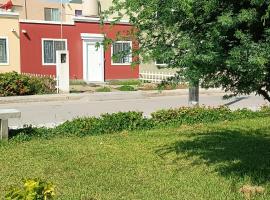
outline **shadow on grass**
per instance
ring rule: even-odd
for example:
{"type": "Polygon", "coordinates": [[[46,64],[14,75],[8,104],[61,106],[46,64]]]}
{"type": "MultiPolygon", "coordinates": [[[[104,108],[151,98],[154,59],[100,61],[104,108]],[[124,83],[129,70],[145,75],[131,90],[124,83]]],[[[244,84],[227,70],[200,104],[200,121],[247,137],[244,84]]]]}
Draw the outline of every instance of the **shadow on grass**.
{"type": "Polygon", "coordinates": [[[164,158],[169,154],[176,154],[177,155],[176,159],[182,159],[184,154],[186,159],[190,158],[195,159],[192,165],[199,165],[203,163],[213,167],[220,175],[236,179],[240,179],[247,176],[253,184],[262,184],[270,182],[270,137],[265,135],[265,129],[258,129],[250,131],[235,129],[225,129],[204,133],[200,133],[197,135],[192,136],[187,140],[180,141],[161,148],[155,153],[164,158]]]}

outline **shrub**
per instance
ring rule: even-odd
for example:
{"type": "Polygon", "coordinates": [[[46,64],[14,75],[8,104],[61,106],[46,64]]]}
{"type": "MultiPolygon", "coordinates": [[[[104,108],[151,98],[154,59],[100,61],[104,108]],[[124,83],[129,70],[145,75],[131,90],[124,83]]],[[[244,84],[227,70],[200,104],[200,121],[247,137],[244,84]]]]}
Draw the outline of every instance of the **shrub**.
{"type": "Polygon", "coordinates": [[[29,179],[24,181],[24,186],[21,188],[13,188],[6,194],[5,199],[8,200],[17,200],[21,199],[34,200],[48,200],[53,199],[53,198],[55,195],[55,186],[51,183],[46,182],[39,179],[29,179]]]}
{"type": "Polygon", "coordinates": [[[130,131],[132,130],[147,129],[151,127],[150,121],[143,117],[142,112],[133,112],[121,112],[110,114],[104,114],[99,118],[94,117],[86,118],[79,118],[72,121],[68,121],[59,126],[55,128],[56,134],[67,135],[95,135],[100,134],[120,132],[125,130],[130,131]]]}
{"type": "Polygon", "coordinates": [[[25,141],[30,139],[33,137],[41,137],[46,139],[57,135],[66,136],[78,136],[93,135],[114,133],[123,131],[144,130],[148,130],[154,128],[186,124],[209,123],[220,121],[229,121],[248,118],[263,117],[270,116],[270,107],[265,107],[260,111],[254,111],[246,109],[241,109],[233,111],[224,106],[218,108],[206,107],[183,107],[175,109],[163,110],[158,111],[151,114],[151,118],[145,118],[142,112],[136,112],[132,111],[128,112],[121,112],[110,114],[104,114],[99,117],[78,118],[71,121],[67,121],[55,128],[38,128],[28,127],[18,130],[11,131],[11,135],[15,136],[13,140],[25,141]]]}
{"type": "Polygon", "coordinates": [[[246,118],[250,118],[262,116],[265,114],[261,111],[259,111],[255,112],[247,109],[240,109],[235,111],[231,111],[228,107],[222,106],[220,107],[215,108],[209,107],[183,107],[175,109],[163,110],[158,111],[151,114],[153,122],[157,125],[161,126],[162,125],[173,124],[177,123],[178,124],[184,124],[205,123],[209,123],[218,121],[229,120],[233,120],[246,118]]]}
{"type": "Polygon", "coordinates": [[[107,87],[102,87],[95,90],[97,92],[111,92],[111,88],[107,87]]]}
{"type": "Polygon", "coordinates": [[[0,96],[5,96],[26,95],[41,94],[54,93],[55,91],[55,82],[52,78],[46,77],[39,78],[37,77],[32,77],[25,75],[21,75],[16,72],[11,72],[7,73],[4,73],[0,74],[0,96]]]}
{"type": "Polygon", "coordinates": [[[122,86],[115,89],[117,89],[121,91],[136,91],[136,89],[132,86],[128,85],[124,85],[122,86]]]}

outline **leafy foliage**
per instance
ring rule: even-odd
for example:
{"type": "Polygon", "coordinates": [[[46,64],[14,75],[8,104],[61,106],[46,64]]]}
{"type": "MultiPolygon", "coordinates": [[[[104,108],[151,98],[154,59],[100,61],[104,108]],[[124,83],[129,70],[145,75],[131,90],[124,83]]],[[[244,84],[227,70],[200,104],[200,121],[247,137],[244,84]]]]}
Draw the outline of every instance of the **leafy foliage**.
{"type": "Polygon", "coordinates": [[[132,86],[128,85],[125,85],[121,86],[115,89],[117,89],[121,91],[136,91],[136,89],[132,86]]]}
{"type": "Polygon", "coordinates": [[[135,130],[147,128],[152,126],[147,119],[144,118],[141,112],[117,112],[119,113],[108,114],[104,114],[99,118],[94,117],[86,118],[79,118],[72,121],[68,121],[57,127],[55,130],[57,134],[70,135],[92,135],[110,133],[120,132],[126,130],[126,131],[131,130],[135,130]]]}
{"type": "Polygon", "coordinates": [[[41,77],[43,78],[37,77],[32,77],[25,75],[21,75],[16,72],[10,72],[8,73],[4,73],[0,74],[0,96],[8,96],[23,95],[44,94],[54,93],[55,91],[55,82],[52,78],[46,77],[41,77]]]}
{"type": "Polygon", "coordinates": [[[178,68],[180,74],[185,76],[191,84],[195,84],[200,79],[203,87],[221,87],[235,95],[240,94],[248,94],[255,92],[270,101],[270,1],[266,0],[242,0],[240,1],[216,0],[127,0],[117,1],[115,0],[112,7],[103,13],[104,20],[114,13],[118,13],[114,23],[118,21],[124,16],[128,16],[134,28],[128,33],[133,37],[137,39],[140,44],[140,49],[133,51],[134,56],[140,54],[141,62],[152,60],[161,60],[168,64],[169,68],[178,68]]]}
{"type": "Polygon", "coordinates": [[[53,198],[55,195],[55,186],[51,183],[49,183],[39,179],[28,179],[24,181],[24,185],[23,188],[14,188],[12,189],[6,194],[5,199],[8,200],[21,200],[19,199],[26,200],[48,200],[53,199],[53,198]]]}
{"type": "Polygon", "coordinates": [[[71,121],[67,121],[57,127],[48,129],[44,128],[40,128],[26,127],[22,129],[11,131],[11,137],[16,141],[28,141],[33,137],[37,137],[47,139],[56,136],[76,136],[95,135],[115,133],[125,131],[144,130],[148,130],[156,128],[161,128],[171,126],[175,126],[192,124],[209,123],[221,121],[230,121],[249,118],[256,118],[270,116],[270,111],[269,107],[264,107],[259,111],[254,111],[246,109],[241,109],[233,111],[226,107],[219,107],[215,108],[209,107],[183,107],[175,109],[162,110],[152,113],[150,118],[144,117],[142,112],[137,112],[133,111],[127,112],[121,112],[109,114],[104,114],[99,117],[90,117],[78,118],[71,121]]]}
{"type": "Polygon", "coordinates": [[[131,80],[113,80],[109,81],[109,84],[112,85],[140,85],[143,83],[139,80],[129,79],[131,80]]]}
{"type": "Polygon", "coordinates": [[[111,92],[111,88],[107,87],[100,87],[102,88],[98,88],[94,91],[99,92],[111,92]]]}

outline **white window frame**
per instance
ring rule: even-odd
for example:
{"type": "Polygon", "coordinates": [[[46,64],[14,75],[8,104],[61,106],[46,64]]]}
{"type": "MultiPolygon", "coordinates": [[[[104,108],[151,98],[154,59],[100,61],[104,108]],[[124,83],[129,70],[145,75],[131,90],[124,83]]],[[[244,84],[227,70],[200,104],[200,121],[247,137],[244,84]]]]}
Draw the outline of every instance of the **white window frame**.
{"type": "Polygon", "coordinates": [[[0,39],[5,39],[6,41],[6,49],[7,53],[6,51],[7,55],[7,62],[5,63],[0,63],[1,66],[8,66],[9,64],[9,53],[10,51],[9,46],[9,42],[8,37],[4,36],[0,36],[0,39]]]}
{"type": "Polygon", "coordinates": [[[115,41],[114,43],[129,43],[130,45],[131,54],[129,60],[129,62],[127,63],[115,63],[112,58],[113,56],[113,52],[114,54],[113,49],[113,44],[111,46],[111,65],[116,66],[116,65],[123,66],[130,66],[132,62],[132,41],[115,41]]]}
{"type": "Polygon", "coordinates": [[[157,61],[155,61],[155,65],[158,66],[163,67],[167,67],[169,65],[165,63],[160,64],[162,63],[158,64],[160,63],[157,63],[157,61]]]}
{"type": "Polygon", "coordinates": [[[55,63],[45,63],[44,58],[44,41],[50,40],[51,41],[64,41],[65,43],[65,45],[66,49],[64,50],[68,50],[68,45],[67,47],[68,43],[67,45],[67,39],[63,39],[49,38],[42,38],[41,42],[42,52],[42,65],[45,66],[54,66],[57,64],[55,63]]]}

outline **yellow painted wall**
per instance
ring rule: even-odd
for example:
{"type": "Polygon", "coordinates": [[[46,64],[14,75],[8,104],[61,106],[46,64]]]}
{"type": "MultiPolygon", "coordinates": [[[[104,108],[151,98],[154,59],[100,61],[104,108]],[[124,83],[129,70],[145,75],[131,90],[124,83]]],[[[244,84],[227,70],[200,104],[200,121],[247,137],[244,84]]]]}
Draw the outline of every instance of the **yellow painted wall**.
{"type": "Polygon", "coordinates": [[[75,17],[75,10],[82,10],[83,8],[82,9],[82,4],[81,4],[67,3],[69,4],[65,4],[64,7],[64,12],[66,13],[64,13],[66,21],[66,22],[70,22],[73,21],[72,18],[75,17]]]}
{"type": "MultiPolygon", "coordinates": [[[[44,12],[44,8],[58,8],[59,10],[61,9],[61,5],[58,3],[56,3],[44,0],[26,0],[26,4],[25,4],[25,0],[12,0],[14,6],[12,10],[14,12],[19,13],[20,17],[20,19],[37,20],[45,20],[44,12]]],[[[0,0],[0,4],[7,2],[7,0],[0,0]]],[[[63,20],[65,20],[65,16],[63,13],[63,20]]]]}
{"type": "Polygon", "coordinates": [[[20,73],[20,50],[19,29],[19,24],[18,15],[13,14],[9,14],[1,13],[0,11],[0,37],[6,37],[8,38],[9,64],[7,65],[1,65],[0,63],[0,73],[7,72],[15,71],[19,73],[20,73]],[[6,27],[4,28],[1,27],[6,27]]]}

